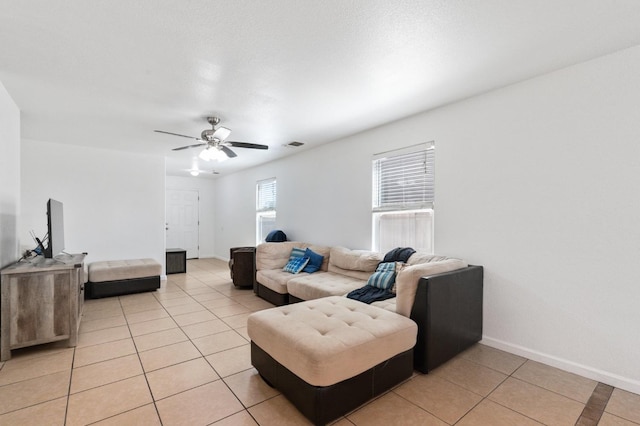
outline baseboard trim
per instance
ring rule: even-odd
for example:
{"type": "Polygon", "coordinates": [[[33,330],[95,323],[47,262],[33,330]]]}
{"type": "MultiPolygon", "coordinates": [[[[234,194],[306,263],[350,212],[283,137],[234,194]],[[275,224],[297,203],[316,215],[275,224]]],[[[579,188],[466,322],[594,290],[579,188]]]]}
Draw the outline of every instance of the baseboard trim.
{"type": "Polygon", "coordinates": [[[536,361],[566,371],[634,393],[640,394],[640,381],[635,380],[608,372],[543,353],[521,346],[486,336],[484,336],[480,343],[498,349],[536,361]]]}

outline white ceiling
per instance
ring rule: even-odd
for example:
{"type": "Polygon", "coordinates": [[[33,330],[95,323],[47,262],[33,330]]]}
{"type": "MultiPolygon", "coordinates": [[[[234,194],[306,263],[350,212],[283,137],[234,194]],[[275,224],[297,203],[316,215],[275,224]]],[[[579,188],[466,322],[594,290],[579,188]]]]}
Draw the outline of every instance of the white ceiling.
{"type": "Polygon", "coordinates": [[[199,168],[228,173],[278,158],[416,113],[640,43],[640,0],[350,0],[162,0],[0,0],[0,79],[22,111],[22,138],[52,142],[167,155],[168,174],[186,175],[200,149],[171,152],[172,148],[197,142],[152,132],[156,129],[196,136],[208,126],[205,116],[220,115],[223,125],[233,130],[229,140],[268,144],[268,152],[236,148],[237,158],[216,165],[199,160],[199,168]],[[293,140],[305,142],[304,148],[283,148],[293,140]]]}

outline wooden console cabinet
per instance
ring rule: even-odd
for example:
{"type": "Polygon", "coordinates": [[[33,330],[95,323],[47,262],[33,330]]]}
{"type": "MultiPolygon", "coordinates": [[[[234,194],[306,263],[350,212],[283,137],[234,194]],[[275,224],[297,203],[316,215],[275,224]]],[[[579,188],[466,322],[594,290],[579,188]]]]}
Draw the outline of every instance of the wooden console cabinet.
{"type": "Polygon", "coordinates": [[[0,361],[5,361],[11,358],[11,350],[24,347],[61,340],[69,340],[69,346],[76,346],[78,338],[78,331],[83,307],[84,295],[83,265],[85,254],[63,255],[51,259],[46,259],[40,256],[30,260],[16,263],[5,268],[0,273],[0,361]]]}

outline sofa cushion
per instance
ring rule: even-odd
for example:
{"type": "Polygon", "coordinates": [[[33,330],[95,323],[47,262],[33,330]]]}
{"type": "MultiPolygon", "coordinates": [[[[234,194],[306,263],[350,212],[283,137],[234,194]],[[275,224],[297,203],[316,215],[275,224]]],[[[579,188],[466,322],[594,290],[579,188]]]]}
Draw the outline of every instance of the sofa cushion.
{"type": "Polygon", "coordinates": [[[330,263],[328,266],[328,271],[337,274],[342,275],[364,281],[364,285],[371,275],[372,273],[371,271],[365,272],[366,271],[349,270],[340,268],[330,263]]]}
{"type": "Polygon", "coordinates": [[[308,247],[304,253],[304,257],[308,257],[309,261],[303,270],[304,272],[311,273],[317,272],[322,266],[324,260],[324,256],[320,255],[309,248],[308,247]]]}
{"type": "Polygon", "coordinates": [[[469,265],[462,260],[453,258],[445,258],[445,260],[417,264],[404,267],[396,276],[396,313],[409,317],[411,312],[420,278],[464,268],[469,265]]]}
{"type": "Polygon", "coordinates": [[[348,270],[370,272],[374,271],[383,258],[380,253],[360,250],[352,250],[342,247],[331,247],[329,264],[344,270],[348,270]]]}
{"type": "Polygon", "coordinates": [[[367,281],[330,272],[318,272],[313,274],[298,275],[288,281],[287,284],[288,293],[300,299],[307,300],[315,299],[334,295],[343,296],[353,290],[361,287],[365,285],[367,281]]]}
{"type": "Polygon", "coordinates": [[[327,246],[313,245],[309,245],[308,248],[321,255],[324,257],[323,263],[320,269],[322,271],[328,271],[328,267],[329,263],[331,247],[327,246]]]}
{"type": "Polygon", "coordinates": [[[374,306],[396,313],[396,303],[397,299],[395,298],[396,297],[392,298],[380,301],[375,301],[369,305],[374,306]]]}
{"type": "Polygon", "coordinates": [[[305,266],[309,263],[309,257],[294,257],[292,254],[292,257],[282,270],[293,274],[297,274],[302,271],[305,266]]]}
{"type": "Polygon", "coordinates": [[[414,265],[418,264],[427,263],[437,262],[449,259],[449,257],[440,255],[434,255],[430,253],[418,251],[411,255],[406,263],[409,265],[414,265]]]}
{"type": "Polygon", "coordinates": [[[286,272],[282,269],[268,269],[266,270],[257,271],[256,276],[257,282],[266,287],[280,294],[287,294],[287,282],[293,278],[302,276],[309,275],[303,272],[296,275],[286,272]]]}
{"type": "Polygon", "coordinates": [[[286,265],[289,260],[291,252],[294,247],[305,248],[309,245],[304,243],[288,241],[287,242],[273,243],[265,243],[259,244],[256,248],[256,269],[259,270],[281,269],[286,265]]]}

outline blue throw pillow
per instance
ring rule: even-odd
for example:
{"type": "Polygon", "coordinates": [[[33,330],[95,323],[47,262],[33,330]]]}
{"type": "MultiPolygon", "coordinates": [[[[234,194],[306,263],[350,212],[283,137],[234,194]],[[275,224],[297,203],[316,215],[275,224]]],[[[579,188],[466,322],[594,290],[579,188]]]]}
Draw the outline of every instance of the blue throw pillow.
{"type": "Polygon", "coordinates": [[[303,270],[303,272],[312,273],[318,271],[321,267],[325,257],[317,253],[308,248],[307,248],[303,256],[309,258],[309,262],[303,270]]]}
{"type": "Polygon", "coordinates": [[[374,287],[389,290],[391,290],[395,282],[396,273],[395,270],[395,262],[388,262],[384,263],[380,263],[375,271],[369,278],[366,284],[374,287]]]}
{"type": "Polygon", "coordinates": [[[291,252],[289,260],[293,260],[295,258],[304,257],[305,255],[305,249],[297,248],[294,247],[291,252]]]}
{"type": "Polygon", "coordinates": [[[306,257],[296,257],[288,261],[283,270],[290,273],[297,274],[306,266],[310,259],[306,257]]]}

